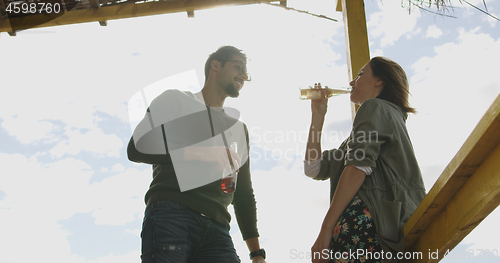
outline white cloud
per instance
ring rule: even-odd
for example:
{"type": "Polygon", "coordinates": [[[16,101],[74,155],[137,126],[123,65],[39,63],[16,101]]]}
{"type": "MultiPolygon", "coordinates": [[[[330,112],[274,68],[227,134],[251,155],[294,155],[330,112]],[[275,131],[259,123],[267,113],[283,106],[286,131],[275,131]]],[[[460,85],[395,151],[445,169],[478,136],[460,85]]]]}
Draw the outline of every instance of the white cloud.
{"type": "Polygon", "coordinates": [[[370,52],[370,57],[383,56],[384,56],[384,53],[382,49],[377,49],[370,52]]]}
{"type": "Polygon", "coordinates": [[[92,215],[96,218],[95,224],[100,225],[124,225],[133,221],[139,216],[141,218],[144,211],[144,196],[149,186],[151,178],[151,170],[149,167],[143,170],[130,169],[105,179],[101,182],[92,184],[90,190],[92,193],[92,199],[94,211],[92,215]]]}
{"type": "Polygon", "coordinates": [[[0,181],[1,189],[5,192],[6,196],[4,200],[0,201],[0,204],[4,204],[8,208],[17,209],[15,208],[23,209],[49,216],[55,220],[61,220],[67,218],[77,212],[84,211],[89,208],[82,196],[88,196],[88,181],[94,172],[90,170],[90,166],[83,161],[70,158],[65,159],[49,164],[44,165],[39,162],[36,157],[28,158],[18,154],[12,155],[4,154],[0,154],[1,174],[10,176],[1,176],[0,181]],[[59,208],[67,206],[69,208],[61,209],[59,208]]]}
{"type": "Polygon", "coordinates": [[[418,114],[412,117],[409,124],[416,133],[430,135],[425,137],[414,137],[414,144],[421,160],[429,165],[439,163],[448,163],[459,148],[500,91],[500,82],[494,78],[484,77],[482,76],[496,76],[497,63],[489,58],[500,57],[500,40],[495,40],[491,36],[482,33],[477,29],[470,31],[459,30],[459,36],[456,42],[451,42],[435,47],[435,57],[423,57],[413,65],[416,74],[411,77],[412,104],[419,110],[418,114]],[[419,145],[433,145],[437,149],[420,149],[419,145]],[[434,127],[430,131],[428,127],[434,127]]]}
{"type": "Polygon", "coordinates": [[[495,0],[485,0],[487,1],[479,0],[468,0],[469,3],[475,6],[474,7],[464,2],[461,3],[463,17],[467,17],[478,16],[480,20],[489,24],[493,29],[499,24],[498,20],[480,11],[475,8],[476,7],[500,19],[500,16],[495,8],[496,8],[495,4],[495,0]]]}
{"type": "Polygon", "coordinates": [[[496,18],[490,17],[492,16],[487,16],[486,19],[491,27],[494,28],[500,23],[498,19],[500,19],[500,13],[492,10],[488,12],[496,18]]]}
{"type": "MultiPolygon", "coordinates": [[[[27,144],[38,143],[38,144],[57,143],[55,147],[49,151],[53,156],[59,158],[66,154],[75,155],[82,151],[87,151],[112,157],[116,157],[120,156],[120,149],[123,145],[120,139],[114,134],[105,134],[97,125],[100,119],[96,114],[97,109],[92,105],[91,96],[78,98],[72,101],[68,98],[49,95],[57,92],[58,85],[48,86],[48,89],[55,88],[51,92],[39,94],[34,94],[41,99],[35,100],[31,97],[25,100],[20,101],[3,98],[5,103],[1,104],[0,118],[4,119],[1,126],[12,136],[23,144],[27,144]]],[[[25,91],[14,89],[11,95],[13,97],[22,97],[25,91]]]]}
{"type": "MultiPolygon", "coordinates": [[[[44,211],[36,209],[30,210],[28,206],[23,208],[5,210],[0,208],[0,216],[2,219],[2,226],[0,226],[0,245],[2,248],[1,262],[36,262],[47,263],[54,262],[77,263],[84,263],[85,261],[76,255],[72,254],[70,246],[66,239],[68,233],[62,229],[55,221],[49,219],[44,211]],[[31,251],[26,253],[27,247],[31,251]]],[[[31,198],[36,199],[36,197],[31,198]]]]}
{"type": "Polygon", "coordinates": [[[61,139],[49,152],[54,156],[59,158],[65,154],[75,155],[83,151],[87,151],[111,157],[119,157],[123,143],[119,137],[114,134],[104,134],[102,130],[96,127],[92,127],[91,130],[85,133],[81,133],[81,130],[66,128],[65,135],[67,135],[69,139],[61,139]]]}
{"type": "Polygon", "coordinates": [[[126,170],[124,169],[126,169],[124,165],[120,163],[117,163],[119,164],[115,164],[112,168],[112,171],[115,172],[122,172],[126,170]]]}
{"type": "Polygon", "coordinates": [[[101,257],[95,260],[91,260],[86,262],[87,263],[133,263],[140,261],[140,250],[134,250],[125,255],[114,255],[113,253],[108,255],[104,257],[101,257]]]}
{"type": "Polygon", "coordinates": [[[388,45],[394,45],[394,43],[404,35],[409,35],[413,31],[417,24],[417,20],[422,16],[419,12],[413,12],[409,14],[407,9],[401,7],[400,1],[377,1],[380,11],[367,15],[367,21],[368,31],[371,38],[379,40],[382,48],[388,45]]]}
{"type": "Polygon", "coordinates": [[[71,262],[80,263],[82,260],[72,254],[66,238],[67,234],[56,221],[67,218],[79,211],[90,209],[85,204],[84,198],[89,196],[85,186],[92,173],[88,165],[81,161],[72,159],[65,159],[49,165],[41,165],[36,158],[27,158],[18,154],[14,155],[0,154],[0,182],[0,186],[6,195],[4,199],[0,201],[0,216],[2,220],[0,227],[0,247],[2,247],[2,260],[9,262],[19,262],[19,255],[23,255],[23,262],[71,262]],[[25,253],[26,237],[29,237],[29,243],[35,245],[29,246],[31,253],[25,253]]]}
{"type": "MultiPolygon", "coordinates": [[[[268,262],[303,262],[304,260],[293,259],[293,250],[300,252],[309,252],[319,233],[320,228],[329,206],[329,196],[330,186],[329,181],[316,181],[303,175],[303,163],[301,159],[291,162],[284,161],[269,171],[253,171],[252,180],[258,208],[258,223],[261,247],[269,249],[268,262]],[[276,223],[278,219],[282,223],[276,223]]],[[[233,231],[232,237],[239,255],[248,255],[248,250],[238,231],[233,231]]],[[[250,262],[247,257],[240,257],[243,263],[250,262]]],[[[236,222],[232,221],[232,229],[237,229],[236,222]]]]}
{"type": "Polygon", "coordinates": [[[426,38],[436,38],[436,39],[440,37],[443,33],[436,25],[432,25],[428,27],[426,35],[426,38]]]}
{"type": "Polygon", "coordinates": [[[85,213],[93,211],[96,218],[96,224],[121,225],[141,217],[144,210],[143,196],[150,182],[151,170],[147,168],[141,171],[136,169],[129,169],[110,178],[105,179],[101,182],[90,185],[89,181],[94,172],[89,165],[82,161],[71,158],[67,158],[50,164],[43,164],[35,157],[28,158],[19,154],[11,155],[0,153],[0,174],[5,175],[0,177],[0,188],[5,194],[5,198],[0,201],[0,217],[3,222],[0,226],[0,247],[2,247],[2,260],[18,262],[19,255],[23,255],[23,262],[57,262],[80,263],[84,261],[76,255],[72,255],[70,247],[66,238],[70,233],[62,229],[58,221],[70,218],[77,213],[85,213]],[[30,244],[36,244],[29,248],[32,253],[25,253],[26,236],[29,236],[30,244]]]}
{"type": "Polygon", "coordinates": [[[10,116],[5,119],[1,124],[1,126],[22,143],[25,144],[32,143],[41,139],[50,138],[49,133],[53,128],[53,124],[46,121],[22,119],[17,116],[10,116]]]}
{"type": "Polygon", "coordinates": [[[128,229],[124,232],[129,233],[138,237],[140,237],[141,231],[143,230],[139,229],[128,229]]]}

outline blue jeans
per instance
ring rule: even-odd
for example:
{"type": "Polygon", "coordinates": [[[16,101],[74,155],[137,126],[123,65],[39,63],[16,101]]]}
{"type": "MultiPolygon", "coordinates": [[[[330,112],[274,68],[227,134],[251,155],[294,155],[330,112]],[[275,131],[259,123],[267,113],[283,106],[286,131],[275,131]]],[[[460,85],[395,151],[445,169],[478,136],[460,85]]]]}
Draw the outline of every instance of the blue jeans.
{"type": "Polygon", "coordinates": [[[225,226],[206,217],[197,212],[177,203],[170,201],[160,201],[153,204],[146,210],[141,234],[142,242],[142,263],[214,263],[238,263],[240,260],[237,254],[229,232],[225,226]]]}

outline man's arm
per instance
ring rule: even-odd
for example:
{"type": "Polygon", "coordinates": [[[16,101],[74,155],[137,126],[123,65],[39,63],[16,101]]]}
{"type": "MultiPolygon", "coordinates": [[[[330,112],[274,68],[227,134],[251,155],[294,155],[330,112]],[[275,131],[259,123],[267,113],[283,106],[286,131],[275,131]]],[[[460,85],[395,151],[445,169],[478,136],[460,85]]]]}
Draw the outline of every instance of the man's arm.
{"type": "Polygon", "coordinates": [[[171,162],[171,160],[169,154],[148,154],[138,151],[135,145],[133,137],[132,137],[129,142],[127,149],[128,160],[139,163],[154,164],[165,164],[171,162]]]}
{"type": "MultiPolygon", "coordinates": [[[[246,240],[245,239],[248,248],[250,252],[254,252],[260,250],[261,248],[260,246],[258,237],[254,237],[256,238],[250,238],[246,240]]],[[[256,256],[252,258],[252,262],[255,263],[266,263],[265,259],[261,256],[256,256]]]]}
{"type": "MultiPolygon", "coordinates": [[[[244,128],[248,157],[245,162],[240,168],[240,172],[238,174],[237,188],[234,194],[233,204],[236,217],[242,235],[250,252],[254,252],[260,250],[259,235],[257,227],[257,213],[256,202],[250,174],[250,159],[249,155],[250,151],[248,130],[245,124],[244,128]]],[[[261,256],[257,256],[252,259],[252,263],[266,263],[265,259],[261,256]]]]}

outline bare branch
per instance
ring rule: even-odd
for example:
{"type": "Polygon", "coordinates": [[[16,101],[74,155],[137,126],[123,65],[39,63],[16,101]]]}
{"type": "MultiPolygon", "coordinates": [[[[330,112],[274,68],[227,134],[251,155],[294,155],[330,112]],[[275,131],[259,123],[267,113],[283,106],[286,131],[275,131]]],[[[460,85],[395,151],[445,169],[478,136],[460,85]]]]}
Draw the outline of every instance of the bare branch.
{"type": "MultiPolygon", "coordinates": [[[[423,11],[428,12],[439,15],[456,18],[456,17],[448,15],[442,14],[450,8],[453,9],[455,8],[451,4],[451,0],[407,0],[410,6],[408,8],[411,13],[411,5],[415,6],[419,8],[423,11]],[[437,12],[432,11],[426,8],[424,8],[424,4],[429,6],[428,8],[432,7],[433,5],[437,7],[437,12]]],[[[500,21],[500,19],[488,12],[487,6],[485,0],[483,0],[484,10],[472,4],[466,0],[458,0],[461,4],[465,3],[471,6],[485,14],[493,18],[498,21],[500,21]]]]}
{"type": "MultiPolygon", "coordinates": [[[[429,9],[423,7],[421,4],[415,3],[413,1],[409,0],[407,1],[411,4],[409,5],[413,5],[417,7],[421,10],[425,12],[427,12],[442,16],[447,17],[454,18],[458,18],[456,17],[451,15],[447,15],[443,13],[433,11],[429,9]]],[[[438,6],[438,11],[441,7],[441,9],[447,10],[448,7],[454,8],[452,6],[446,5],[440,5],[442,6],[438,6]]],[[[428,2],[430,6],[433,3],[429,2],[428,2]]],[[[420,2],[422,3],[426,3],[427,2],[421,1],[420,2]]],[[[444,12],[443,10],[442,12],[444,12]]]]}
{"type": "Polygon", "coordinates": [[[328,17],[324,15],[320,15],[308,12],[309,11],[302,10],[298,10],[294,8],[290,7],[283,6],[278,4],[266,3],[266,4],[278,7],[284,8],[284,9],[296,11],[302,13],[308,14],[317,17],[327,19],[333,21],[338,22],[338,20],[333,18],[328,17]]]}
{"type": "MultiPolygon", "coordinates": [[[[498,21],[500,21],[500,19],[491,14],[490,13],[479,8],[465,0],[459,0],[462,1],[473,7],[478,10],[495,19],[498,21]]],[[[487,11],[487,8],[486,9],[487,11]]]]}

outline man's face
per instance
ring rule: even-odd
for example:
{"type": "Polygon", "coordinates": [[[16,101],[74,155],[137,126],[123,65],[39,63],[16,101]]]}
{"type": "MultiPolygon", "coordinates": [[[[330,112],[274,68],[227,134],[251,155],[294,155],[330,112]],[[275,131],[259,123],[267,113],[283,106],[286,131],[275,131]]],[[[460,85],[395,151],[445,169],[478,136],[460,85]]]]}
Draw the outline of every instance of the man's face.
{"type": "Polygon", "coordinates": [[[244,81],[248,79],[246,72],[246,65],[243,59],[240,56],[234,55],[228,60],[224,61],[225,63],[219,72],[217,76],[218,81],[221,86],[229,97],[233,97],[234,98],[239,96],[239,92],[244,85],[244,81]]]}

